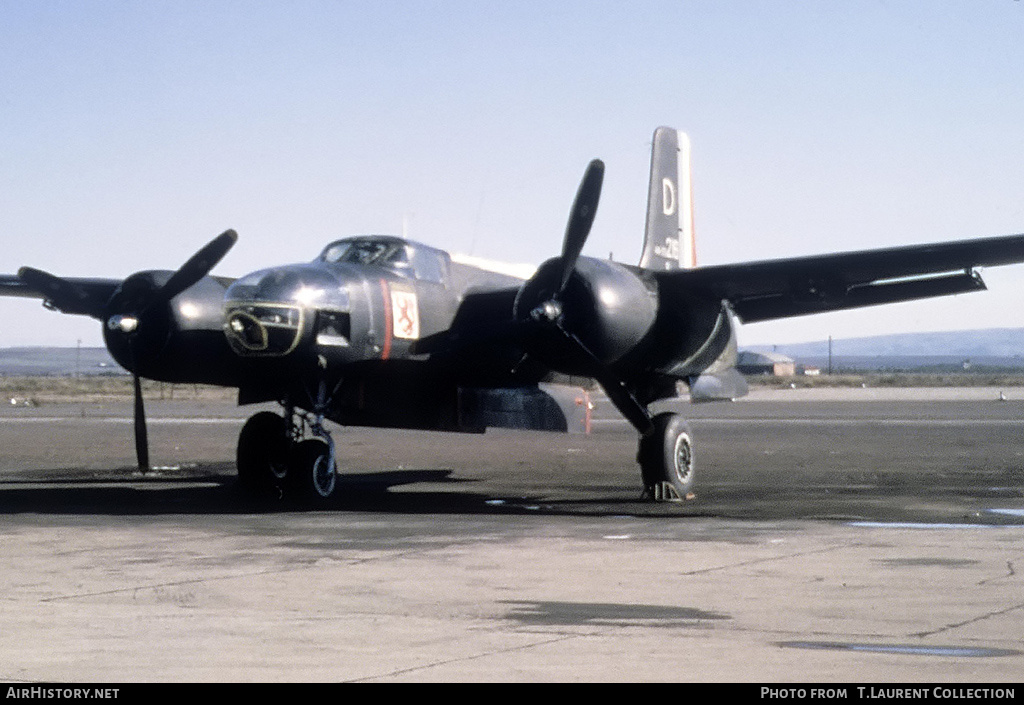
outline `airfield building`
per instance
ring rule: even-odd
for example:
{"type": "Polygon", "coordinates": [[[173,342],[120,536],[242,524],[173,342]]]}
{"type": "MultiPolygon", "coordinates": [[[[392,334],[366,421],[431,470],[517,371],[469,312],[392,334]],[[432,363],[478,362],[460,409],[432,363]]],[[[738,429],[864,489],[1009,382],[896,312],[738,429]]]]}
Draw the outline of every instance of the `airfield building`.
{"type": "Polygon", "coordinates": [[[781,354],[769,352],[740,351],[736,367],[738,371],[747,375],[769,375],[785,377],[796,375],[796,362],[791,358],[781,354]]]}

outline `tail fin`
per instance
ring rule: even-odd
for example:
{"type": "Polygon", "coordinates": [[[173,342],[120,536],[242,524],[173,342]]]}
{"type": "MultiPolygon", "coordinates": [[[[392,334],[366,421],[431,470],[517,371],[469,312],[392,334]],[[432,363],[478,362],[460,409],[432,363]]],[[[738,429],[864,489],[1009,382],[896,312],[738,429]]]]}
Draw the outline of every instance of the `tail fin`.
{"type": "Polygon", "coordinates": [[[639,266],[646,269],[665,270],[694,267],[696,263],[689,140],[686,134],[667,127],[660,127],[654,132],[644,250],[639,266]]]}

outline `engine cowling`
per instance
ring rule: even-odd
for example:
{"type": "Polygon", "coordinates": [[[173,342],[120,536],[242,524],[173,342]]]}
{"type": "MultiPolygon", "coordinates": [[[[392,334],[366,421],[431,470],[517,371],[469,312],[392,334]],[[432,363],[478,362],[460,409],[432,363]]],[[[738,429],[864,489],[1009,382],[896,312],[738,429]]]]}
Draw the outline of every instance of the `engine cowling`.
{"type": "Polygon", "coordinates": [[[580,256],[564,289],[556,293],[556,282],[562,263],[558,257],[542,264],[535,276],[524,285],[517,298],[514,311],[516,319],[534,330],[527,343],[531,354],[558,370],[569,373],[590,374],[595,362],[605,366],[612,365],[637,347],[653,326],[658,312],[657,293],[626,267],[611,261],[580,256]]]}

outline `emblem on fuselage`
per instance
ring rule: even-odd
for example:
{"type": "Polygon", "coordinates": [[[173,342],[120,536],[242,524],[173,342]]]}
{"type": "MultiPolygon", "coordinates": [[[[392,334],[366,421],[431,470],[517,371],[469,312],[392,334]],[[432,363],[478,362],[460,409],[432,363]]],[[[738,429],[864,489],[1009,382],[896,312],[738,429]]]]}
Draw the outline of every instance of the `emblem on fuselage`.
{"type": "Polygon", "coordinates": [[[391,289],[393,336],[400,339],[418,339],[420,335],[420,327],[417,298],[414,292],[391,289]]]}

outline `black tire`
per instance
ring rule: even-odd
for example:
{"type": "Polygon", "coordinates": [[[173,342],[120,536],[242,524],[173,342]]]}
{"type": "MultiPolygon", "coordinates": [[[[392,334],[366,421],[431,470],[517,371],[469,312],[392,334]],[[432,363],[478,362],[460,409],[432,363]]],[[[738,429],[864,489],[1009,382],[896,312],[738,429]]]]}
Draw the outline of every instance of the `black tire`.
{"type": "Polygon", "coordinates": [[[308,439],[297,444],[292,449],[289,475],[290,479],[289,484],[295,498],[304,503],[315,506],[328,504],[332,499],[336,485],[336,472],[331,456],[330,446],[324,441],[317,439],[308,439]]]}
{"type": "Polygon", "coordinates": [[[284,417],[272,412],[266,411],[257,413],[247,421],[240,432],[236,457],[236,461],[240,488],[251,497],[280,499],[283,495],[284,483],[288,469],[288,442],[284,417]]]}
{"type": "Polygon", "coordinates": [[[682,416],[669,412],[657,415],[653,420],[654,429],[640,439],[637,458],[640,465],[645,490],[650,497],[658,501],[683,501],[693,490],[695,479],[693,437],[689,425],[682,416]]]}

